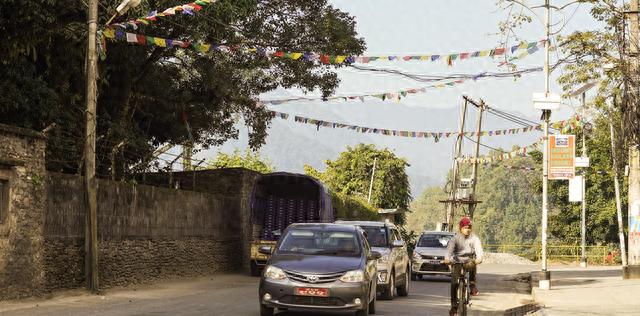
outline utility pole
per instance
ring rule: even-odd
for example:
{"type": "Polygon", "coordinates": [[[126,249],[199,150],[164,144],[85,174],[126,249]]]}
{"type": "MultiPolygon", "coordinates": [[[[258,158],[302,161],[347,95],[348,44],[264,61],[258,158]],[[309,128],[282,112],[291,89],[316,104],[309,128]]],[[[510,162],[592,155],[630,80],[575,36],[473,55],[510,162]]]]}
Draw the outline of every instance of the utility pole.
{"type": "Polygon", "coordinates": [[[447,231],[452,231],[455,214],[457,206],[456,202],[457,198],[456,193],[458,185],[458,159],[460,155],[462,147],[462,140],[464,133],[465,123],[468,104],[468,100],[466,98],[462,106],[461,115],[460,130],[457,137],[455,148],[452,171],[451,190],[448,201],[445,201],[447,209],[446,219],[447,227],[447,231]]]}
{"type": "MultiPolygon", "coordinates": [[[[548,210],[548,164],[549,132],[549,123],[551,112],[550,110],[543,110],[542,117],[544,121],[543,127],[544,135],[543,168],[543,180],[542,187],[543,191],[542,204],[542,229],[541,235],[542,243],[542,253],[541,274],[539,280],[539,288],[542,290],[550,290],[550,272],[547,268],[547,232],[548,210]]],[[[550,69],[549,65],[550,59],[550,29],[551,17],[549,0],[545,0],[545,54],[544,63],[545,85],[545,97],[549,97],[550,87],[550,69]]]]}
{"type": "Polygon", "coordinates": [[[369,189],[367,202],[370,204],[371,203],[371,199],[373,183],[376,168],[377,158],[378,157],[374,157],[373,169],[372,170],[369,189]]]}
{"type": "MultiPolygon", "coordinates": [[[[629,164],[628,210],[629,232],[629,250],[628,265],[623,267],[623,278],[628,279],[636,279],[640,278],[640,229],[638,221],[640,221],[640,153],[638,149],[638,145],[636,141],[629,142],[629,164]]],[[[639,105],[640,95],[638,84],[638,73],[640,69],[638,61],[639,30],[638,15],[638,0],[631,0],[630,7],[630,38],[629,53],[630,57],[629,82],[627,88],[629,92],[629,96],[626,101],[633,104],[627,104],[626,108],[637,112],[639,105]]]]}
{"type": "Polygon", "coordinates": [[[86,59],[86,127],[84,157],[85,173],[84,179],[86,208],[87,212],[85,215],[85,276],[87,284],[87,289],[93,292],[98,292],[98,253],[97,230],[97,185],[95,165],[96,137],[97,77],[97,56],[96,45],[98,10],[98,0],[88,0],[87,17],[88,15],[87,26],[88,30],[86,59]]]}
{"type": "MultiPolygon", "coordinates": [[[[581,224],[581,253],[580,266],[584,268],[588,267],[587,266],[586,249],[586,169],[583,169],[582,180],[582,201],[581,224]]],[[[587,157],[586,146],[586,131],[583,127],[582,134],[582,157],[585,161],[587,157]]],[[[582,108],[585,112],[586,100],[586,91],[582,93],[582,108]]]]}
{"type": "MultiPolygon", "coordinates": [[[[483,100],[480,100],[480,104],[478,106],[479,111],[478,113],[476,135],[476,143],[474,157],[474,161],[472,169],[472,178],[470,198],[471,201],[475,202],[475,193],[477,181],[478,160],[481,136],[482,124],[483,113],[485,109],[485,104],[483,100]]],[[[469,206],[469,216],[472,220],[473,216],[477,204],[472,202],[469,206]]]]}

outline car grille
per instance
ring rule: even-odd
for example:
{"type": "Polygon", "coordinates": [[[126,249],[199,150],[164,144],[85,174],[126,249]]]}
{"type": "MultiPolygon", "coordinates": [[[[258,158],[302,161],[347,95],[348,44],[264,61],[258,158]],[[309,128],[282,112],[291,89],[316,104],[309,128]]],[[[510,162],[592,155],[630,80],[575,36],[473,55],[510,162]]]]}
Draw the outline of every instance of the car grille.
{"type": "Polygon", "coordinates": [[[306,274],[297,272],[289,271],[285,271],[285,273],[289,279],[298,282],[312,284],[319,284],[335,282],[343,276],[345,272],[336,273],[330,274],[306,274]]]}
{"type": "Polygon", "coordinates": [[[435,260],[444,260],[444,256],[440,256],[426,255],[422,255],[420,256],[424,259],[435,260]]]}
{"type": "Polygon", "coordinates": [[[318,306],[341,306],[345,305],[343,301],[335,297],[322,297],[300,296],[291,296],[283,298],[287,301],[291,302],[291,304],[299,305],[318,306]]]}
{"type": "Polygon", "coordinates": [[[436,265],[427,263],[423,263],[420,268],[420,271],[431,271],[448,272],[450,271],[448,266],[444,264],[440,264],[436,265]]]}

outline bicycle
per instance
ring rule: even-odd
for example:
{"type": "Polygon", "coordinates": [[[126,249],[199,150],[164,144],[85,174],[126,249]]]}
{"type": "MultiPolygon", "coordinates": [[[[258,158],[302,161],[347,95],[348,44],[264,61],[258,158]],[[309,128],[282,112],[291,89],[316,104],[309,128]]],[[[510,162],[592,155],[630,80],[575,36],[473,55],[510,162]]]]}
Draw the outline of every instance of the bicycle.
{"type": "Polygon", "coordinates": [[[470,285],[467,267],[467,265],[460,262],[452,263],[452,269],[455,269],[460,266],[461,272],[458,278],[458,286],[457,291],[458,305],[458,316],[466,316],[468,306],[472,304],[470,302],[471,294],[470,285]]]}

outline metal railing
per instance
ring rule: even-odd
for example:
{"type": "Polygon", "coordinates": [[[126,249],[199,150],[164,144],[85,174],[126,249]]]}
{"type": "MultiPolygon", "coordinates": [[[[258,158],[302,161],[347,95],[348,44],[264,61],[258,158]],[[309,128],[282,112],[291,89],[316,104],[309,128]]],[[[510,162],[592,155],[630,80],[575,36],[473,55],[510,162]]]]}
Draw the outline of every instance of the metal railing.
{"type": "MultiPolygon", "coordinates": [[[[485,252],[510,253],[526,258],[533,261],[541,261],[541,244],[489,244],[483,245],[485,252]]],[[[547,260],[555,262],[579,262],[581,257],[581,245],[547,245],[547,260]]],[[[585,246],[587,262],[597,264],[614,264],[619,262],[620,258],[618,249],[610,246],[585,246]]]]}

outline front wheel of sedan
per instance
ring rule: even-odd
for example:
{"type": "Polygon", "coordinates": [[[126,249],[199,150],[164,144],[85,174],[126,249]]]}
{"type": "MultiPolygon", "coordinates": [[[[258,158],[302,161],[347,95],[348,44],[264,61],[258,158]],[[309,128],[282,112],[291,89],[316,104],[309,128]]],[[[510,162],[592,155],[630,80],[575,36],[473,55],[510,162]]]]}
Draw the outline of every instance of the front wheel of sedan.
{"type": "Polygon", "coordinates": [[[260,316],[273,316],[274,314],[274,308],[269,307],[263,304],[260,304],[260,316]]]}
{"type": "Polygon", "coordinates": [[[368,316],[369,312],[370,314],[370,309],[371,303],[367,304],[366,304],[364,308],[361,310],[356,311],[356,316],[368,316]]]}

